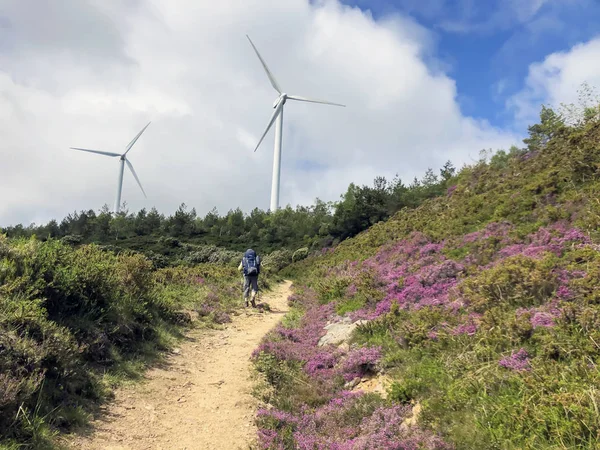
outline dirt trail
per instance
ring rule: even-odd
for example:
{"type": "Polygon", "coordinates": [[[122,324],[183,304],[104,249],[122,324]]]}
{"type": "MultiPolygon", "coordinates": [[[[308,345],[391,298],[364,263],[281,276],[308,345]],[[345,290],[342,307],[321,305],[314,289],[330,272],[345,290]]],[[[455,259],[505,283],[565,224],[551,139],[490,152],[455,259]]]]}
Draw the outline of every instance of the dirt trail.
{"type": "Polygon", "coordinates": [[[101,417],[93,421],[90,436],[76,436],[68,439],[66,447],[82,449],[122,450],[173,449],[247,449],[257,433],[253,423],[256,402],[251,395],[250,363],[249,358],[263,336],[277,324],[287,310],[287,298],[290,292],[290,282],[278,286],[261,300],[267,303],[273,311],[263,313],[250,309],[235,317],[225,330],[192,330],[176,352],[169,355],[164,367],[151,369],[146,375],[147,382],[118,390],[114,401],[107,405],[101,417]]]}

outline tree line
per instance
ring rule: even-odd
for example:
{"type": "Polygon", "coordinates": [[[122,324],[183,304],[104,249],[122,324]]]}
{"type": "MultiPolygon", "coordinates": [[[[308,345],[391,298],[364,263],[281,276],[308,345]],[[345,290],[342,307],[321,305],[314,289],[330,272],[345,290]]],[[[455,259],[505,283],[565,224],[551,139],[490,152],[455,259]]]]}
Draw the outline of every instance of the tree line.
{"type": "Polygon", "coordinates": [[[372,186],[351,184],[338,202],[327,202],[317,199],[312,206],[283,207],[274,213],[256,208],[246,215],[239,207],[222,215],[214,208],[201,218],[194,209],[182,203],[173,215],[166,216],[154,208],[131,212],[126,207],[118,214],[112,213],[107,205],[97,212],[92,210],[73,212],[60,221],[52,220],[43,225],[19,225],[0,228],[0,232],[12,238],[36,236],[40,239],[59,238],[75,243],[95,243],[133,248],[142,251],[153,245],[156,252],[158,239],[168,237],[179,241],[201,245],[213,245],[231,250],[240,251],[251,246],[265,253],[280,249],[294,250],[300,248],[318,249],[334,245],[341,240],[354,236],[378,222],[385,220],[403,208],[414,208],[429,198],[445,194],[456,171],[449,160],[439,171],[439,176],[430,168],[419,181],[416,177],[408,186],[397,176],[389,182],[385,177],[376,177],[372,186]]]}

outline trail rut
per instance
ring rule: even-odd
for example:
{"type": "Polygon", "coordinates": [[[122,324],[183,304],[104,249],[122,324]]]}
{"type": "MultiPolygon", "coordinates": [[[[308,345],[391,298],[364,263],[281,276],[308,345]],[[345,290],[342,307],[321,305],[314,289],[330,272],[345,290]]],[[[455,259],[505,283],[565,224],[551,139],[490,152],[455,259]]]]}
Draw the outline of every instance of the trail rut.
{"type": "Polygon", "coordinates": [[[240,315],[234,317],[224,330],[192,330],[178,348],[167,357],[167,362],[163,367],[151,369],[146,373],[144,382],[135,386],[118,389],[115,395],[115,400],[106,406],[102,414],[91,423],[91,432],[86,436],[72,436],[66,440],[66,448],[115,450],[184,449],[246,449],[256,436],[256,430],[253,423],[256,401],[251,395],[250,362],[249,358],[263,336],[277,324],[287,310],[287,298],[290,292],[290,282],[284,282],[261,300],[270,306],[271,312],[261,312],[248,308],[240,315]]]}

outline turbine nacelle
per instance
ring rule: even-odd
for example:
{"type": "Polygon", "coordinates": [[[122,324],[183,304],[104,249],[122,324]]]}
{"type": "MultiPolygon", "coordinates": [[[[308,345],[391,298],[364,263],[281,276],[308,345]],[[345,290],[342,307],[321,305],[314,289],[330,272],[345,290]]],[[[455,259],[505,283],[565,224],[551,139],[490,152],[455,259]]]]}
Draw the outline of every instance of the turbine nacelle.
{"type": "Polygon", "coordinates": [[[285,102],[287,98],[287,94],[283,93],[275,100],[275,101],[273,104],[273,108],[275,108],[281,103],[285,103],[285,102]]]}

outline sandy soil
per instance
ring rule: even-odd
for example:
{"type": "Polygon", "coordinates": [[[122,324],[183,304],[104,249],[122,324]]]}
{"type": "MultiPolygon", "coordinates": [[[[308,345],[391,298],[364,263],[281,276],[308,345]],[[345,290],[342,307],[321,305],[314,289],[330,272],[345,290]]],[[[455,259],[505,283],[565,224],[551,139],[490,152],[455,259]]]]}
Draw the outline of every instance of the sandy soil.
{"type": "Polygon", "coordinates": [[[89,434],[69,437],[65,440],[67,448],[116,450],[179,449],[247,449],[257,434],[253,422],[256,400],[251,396],[252,382],[250,378],[250,356],[264,335],[277,324],[287,310],[287,298],[290,293],[290,282],[278,286],[273,292],[263,296],[261,302],[267,302],[272,311],[262,312],[248,308],[223,330],[192,330],[185,341],[168,356],[166,365],[148,371],[143,383],[117,390],[115,400],[104,407],[102,414],[93,421],[89,434]]]}

